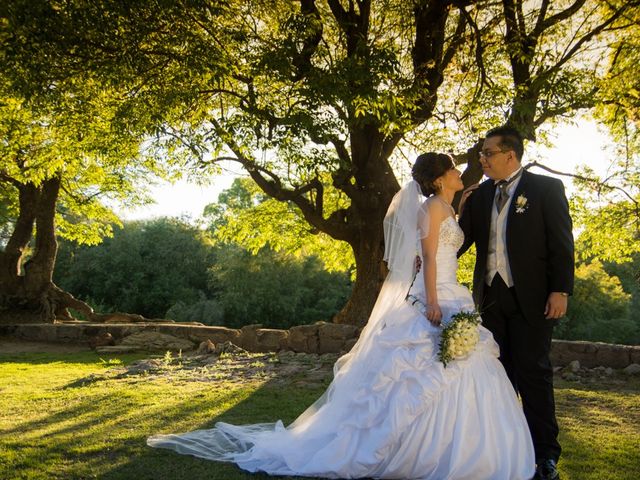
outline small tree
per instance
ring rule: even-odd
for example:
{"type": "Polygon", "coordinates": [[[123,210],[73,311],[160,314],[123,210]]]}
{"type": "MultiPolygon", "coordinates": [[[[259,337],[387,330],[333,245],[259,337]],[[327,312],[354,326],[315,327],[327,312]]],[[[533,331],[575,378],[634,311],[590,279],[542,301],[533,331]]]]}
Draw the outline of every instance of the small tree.
{"type": "MultiPolygon", "coordinates": [[[[218,241],[237,244],[256,255],[264,246],[276,252],[283,252],[298,258],[314,256],[321,260],[327,271],[348,271],[354,273],[355,266],[352,251],[346,243],[334,240],[324,233],[313,229],[301,216],[296,206],[291,202],[281,202],[265,195],[250,178],[239,178],[234,180],[232,186],[220,194],[218,202],[207,205],[203,215],[211,233],[218,241]]],[[[337,194],[330,198],[336,203],[340,202],[341,198],[337,194]]]]}
{"type": "Polygon", "coordinates": [[[141,159],[138,150],[138,141],[124,132],[115,131],[111,126],[113,111],[109,106],[110,96],[104,91],[93,91],[86,97],[60,95],[55,103],[36,105],[14,95],[2,84],[0,90],[0,138],[0,211],[4,213],[1,226],[6,235],[0,254],[0,321],[53,321],[56,317],[69,318],[69,306],[91,316],[92,308],[53,284],[52,278],[58,246],[56,235],[81,243],[95,244],[104,236],[111,234],[112,224],[120,222],[104,202],[113,201],[135,204],[145,200],[139,184],[159,169],[141,159]],[[131,166],[132,159],[140,159],[139,165],[131,166]]]}

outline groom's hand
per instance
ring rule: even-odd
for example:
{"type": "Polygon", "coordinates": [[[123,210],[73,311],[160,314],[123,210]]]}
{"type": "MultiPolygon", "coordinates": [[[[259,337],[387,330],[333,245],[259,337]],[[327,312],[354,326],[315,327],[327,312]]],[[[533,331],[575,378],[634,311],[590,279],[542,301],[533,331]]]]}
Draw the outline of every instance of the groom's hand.
{"type": "Polygon", "coordinates": [[[560,292],[550,292],[545,308],[545,313],[546,319],[557,319],[565,315],[567,310],[568,301],[568,297],[560,292]]]}

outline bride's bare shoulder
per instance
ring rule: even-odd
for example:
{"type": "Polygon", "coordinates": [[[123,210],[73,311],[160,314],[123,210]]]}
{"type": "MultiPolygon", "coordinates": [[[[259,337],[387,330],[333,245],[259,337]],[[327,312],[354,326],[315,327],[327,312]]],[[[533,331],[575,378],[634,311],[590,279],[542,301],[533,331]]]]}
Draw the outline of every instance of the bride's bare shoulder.
{"type": "Polygon", "coordinates": [[[431,196],[426,199],[422,204],[421,208],[424,212],[441,219],[441,220],[450,215],[450,208],[446,202],[442,200],[435,196],[431,196]]]}

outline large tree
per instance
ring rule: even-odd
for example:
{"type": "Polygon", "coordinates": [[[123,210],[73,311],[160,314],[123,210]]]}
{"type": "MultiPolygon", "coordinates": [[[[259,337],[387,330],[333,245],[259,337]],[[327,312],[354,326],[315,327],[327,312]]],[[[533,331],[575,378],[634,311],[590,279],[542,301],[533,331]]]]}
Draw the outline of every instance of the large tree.
{"type": "Polygon", "coordinates": [[[382,221],[389,202],[399,187],[393,163],[402,161],[403,147],[450,148],[457,143],[458,162],[467,162],[466,183],[481,178],[477,160],[477,134],[489,125],[514,124],[532,141],[543,124],[597,103],[600,87],[606,79],[606,60],[615,36],[625,35],[628,13],[638,8],[638,1],[558,0],[523,1],[369,0],[192,0],[187,2],[121,1],[40,2],[12,0],[4,26],[7,47],[3,64],[12,72],[19,66],[23,73],[13,84],[31,94],[49,95],[51,86],[66,78],[95,78],[121,89],[120,116],[141,132],[151,135],[168,149],[185,147],[202,166],[230,159],[240,163],[255,182],[269,197],[293,204],[312,228],[351,245],[358,273],[351,298],[336,321],[358,323],[366,321],[384,275],[382,221]],[[328,184],[343,198],[341,202],[325,202],[328,184]],[[471,147],[465,153],[460,141],[471,147]]]}
{"type": "Polygon", "coordinates": [[[0,90],[0,189],[1,220],[7,238],[2,239],[0,255],[0,322],[27,322],[52,321],[56,318],[70,318],[68,307],[92,316],[92,308],[54,284],[52,276],[58,247],[57,237],[61,236],[79,243],[95,244],[111,232],[112,224],[120,222],[105,202],[135,203],[144,201],[144,192],[138,187],[154,169],[153,163],[145,162],[139,155],[137,138],[113,131],[110,125],[110,114],[106,99],[97,92],[90,98],[57,96],[57,102],[44,105],[30,105],[24,99],[10,94],[3,84],[0,90]],[[136,158],[140,160],[139,166],[131,163],[136,158]]]}

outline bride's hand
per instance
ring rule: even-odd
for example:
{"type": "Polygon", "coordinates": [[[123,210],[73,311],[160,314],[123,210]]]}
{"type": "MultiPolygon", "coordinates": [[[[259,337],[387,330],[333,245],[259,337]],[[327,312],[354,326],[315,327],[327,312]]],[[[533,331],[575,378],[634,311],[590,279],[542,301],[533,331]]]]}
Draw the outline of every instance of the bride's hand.
{"type": "Polygon", "coordinates": [[[435,326],[439,326],[441,324],[442,316],[442,312],[438,304],[428,304],[427,307],[427,311],[426,316],[430,323],[435,326]]]}
{"type": "Polygon", "coordinates": [[[458,215],[461,215],[465,205],[468,198],[473,192],[473,191],[479,187],[479,183],[475,183],[466,188],[462,193],[458,207],[458,215]]]}

